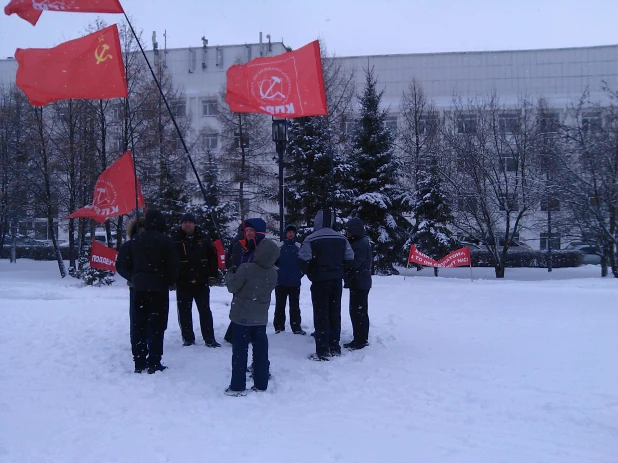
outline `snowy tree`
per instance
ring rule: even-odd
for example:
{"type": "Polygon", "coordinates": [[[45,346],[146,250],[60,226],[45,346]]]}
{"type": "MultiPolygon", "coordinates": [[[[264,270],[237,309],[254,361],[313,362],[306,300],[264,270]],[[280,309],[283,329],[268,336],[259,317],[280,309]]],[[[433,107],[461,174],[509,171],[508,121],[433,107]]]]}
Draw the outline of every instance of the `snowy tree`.
{"type": "Polygon", "coordinates": [[[360,117],[353,133],[351,144],[352,151],[348,161],[349,170],[345,184],[347,196],[344,206],[348,216],[358,217],[364,222],[374,249],[374,273],[386,275],[399,274],[393,265],[403,261],[404,256],[403,247],[409,235],[410,225],[404,215],[412,210],[412,198],[398,182],[400,167],[394,156],[394,146],[393,133],[383,125],[388,112],[379,108],[383,92],[377,91],[377,80],[372,69],[367,69],[365,73],[366,80],[363,92],[359,98],[360,110],[360,117]]]}
{"type": "MultiPolygon", "coordinates": [[[[414,213],[415,221],[409,243],[405,247],[413,244],[424,253],[437,260],[445,256],[455,248],[456,242],[452,235],[453,216],[448,199],[443,188],[437,162],[434,158],[428,171],[419,172],[418,188],[414,205],[414,213]]],[[[439,268],[435,267],[434,272],[437,277],[439,268]]]]}

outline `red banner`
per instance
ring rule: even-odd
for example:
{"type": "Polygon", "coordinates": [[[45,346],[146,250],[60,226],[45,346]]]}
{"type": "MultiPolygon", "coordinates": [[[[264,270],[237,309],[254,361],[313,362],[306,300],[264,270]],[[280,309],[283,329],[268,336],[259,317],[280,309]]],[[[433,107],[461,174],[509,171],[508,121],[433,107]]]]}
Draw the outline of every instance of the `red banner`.
{"type": "Polygon", "coordinates": [[[16,76],[16,84],[26,95],[33,106],[43,106],[49,103],[65,99],[105,99],[127,97],[128,91],[117,26],[113,25],[81,38],[67,42],[50,49],[16,49],[15,58],[19,64],[16,76]]]}
{"type": "Polygon", "coordinates": [[[439,267],[448,268],[463,266],[470,266],[471,262],[470,251],[468,247],[465,247],[458,250],[452,252],[437,262],[439,267]]]}
{"type": "Polygon", "coordinates": [[[438,266],[438,264],[435,260],[419,251],[414,245],[411,245],[408,261],[410,263],[416,263],[423,266],[434,267],[438,266]]]}
{"type": "Polygon", "coordinates": [[[12,0],[5,6],[4,11],[6,15],[16,14],[23,19],[35,26],[43,11],[75,12],[82,13],[122,13],[124,12],[119,0],[12,0]]]}
{"type": "Polygon", "coordinates": [[[297,50],[273,57],[257,58],[244,65],[234,65],[227,70],[227,81],[226,100],[232,112],[245,113],[262,113],[284,118],[294,118],[306,116],[326,115],[328,113],[324,85],[319,45],[317,40],[297,50]]]}
{"type": "Polygon", "coordinates": [[[90,267],[92,268],[111,271],[116,272],[116,260],[118,255],[118,251],[108,247],[96,240],[95,239],[92,243],[90,262],[90,267]]]}
{"type": "MultiPolygon", "coordinates": [[[[136,205],[135,200],[135,182],[133,161],[130,150],[128,151],[103,172],[97,181],[95,185],[93,200],[93,204],[80,209],[68,216],[68,218],[75,218],[86,217],[91,218],[100,223],[104,222],[110,217],[123,215],[135,210],[136,205]]],[[[144,201],[138,181],[138,207],[144,206],[144,201]]]]}
{"type": "Polygon", "coordinates": [[[213,244],[216,249],[218,257],[218,268],[221,269],[225,269],[226,267],[226,256],[222,241],[220,239],[213,241],[213,244]]]}

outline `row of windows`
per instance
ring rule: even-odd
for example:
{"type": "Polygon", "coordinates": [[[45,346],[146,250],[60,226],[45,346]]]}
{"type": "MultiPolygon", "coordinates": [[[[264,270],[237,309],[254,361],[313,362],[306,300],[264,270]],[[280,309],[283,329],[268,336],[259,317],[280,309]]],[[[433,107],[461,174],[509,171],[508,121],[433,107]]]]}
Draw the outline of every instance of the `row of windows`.
{"type": "MultiPolygon", "coordinates": [[[[477,210],[478,206],[478,199],[474,196],[461,196],[457,198],[457,209],[461,212],[472,212],[477,210]]],[[[515,211],[519,211],[519,206],[517,197],[502,195],[500,199],[499,210],[504,211],[508,210],[515,211]]],[[[540,206],[541,211],[547,212],[549,208],[553,212],[560,211],[560,201],[555,198],[542,198],[540,206]]]]}

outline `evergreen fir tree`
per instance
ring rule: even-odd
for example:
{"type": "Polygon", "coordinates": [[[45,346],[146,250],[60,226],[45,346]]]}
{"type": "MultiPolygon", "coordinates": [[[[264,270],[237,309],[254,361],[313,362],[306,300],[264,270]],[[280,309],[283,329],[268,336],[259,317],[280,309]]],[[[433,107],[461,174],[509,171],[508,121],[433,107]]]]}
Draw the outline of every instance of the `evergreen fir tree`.
{"type": "Polygon", "coordinates": [[[179,226],[182,214],[186,211],[189,202],[187,188],[194,189],[178,175],[174,175],[168,164],[170,160],[162,157],[159,164],[159,187],[151,197],[151,203],[149,209],[155,209],[161,211],[166,220],[166,228],[168,231],[175,227],[179,226]]]}
{"type": "Polygon", "coordinates": [[[73,277],[82,280],[86,286],[108,286],[114,284],[114,272],[98,269],[94,269],[90,267],[91,244],[83,247],[80,255],[78,259],[78,268],[70,267],[69,270],[69,274],[73,277]]]}
{"type": "Polygon", "coordinates": [[[409,236],[410,224],[403,215],[412,210],[412,199],[405,189],[400,186],[398,181],[399,165],[394,156],[394,138],[392,132],[383,125],[388,112],[379,108],[383,92],[377,92],[377,80],[371,68],[366,73],[366,82],[363,94],[359,97],[360,108],[360,118],[352,136],[352,150],[348,161],[349,171],[346,182],[347,198],[345,209],[350,217],[358,217],[364,222],[374,249],[374,273],[386,275],[399,274],[393,265],[406,259],[401,247],[409,236]]]}
{"type": "MultiPolygon", "coordinates": [[[[442,181],[438,169],[437,161],[434,157],[429,171],[421,171],[419,175],[418,188],[414,205],[415,222],[410,239],[405,248],[413,244],[422,252],[437,260],[442,258],[454,249],[457,244],[448,225],[453,223],[454,218],[447,199],[442,187],[442,181]]],[[[436,277],[438,269],[434,269],[436,277]]]]}

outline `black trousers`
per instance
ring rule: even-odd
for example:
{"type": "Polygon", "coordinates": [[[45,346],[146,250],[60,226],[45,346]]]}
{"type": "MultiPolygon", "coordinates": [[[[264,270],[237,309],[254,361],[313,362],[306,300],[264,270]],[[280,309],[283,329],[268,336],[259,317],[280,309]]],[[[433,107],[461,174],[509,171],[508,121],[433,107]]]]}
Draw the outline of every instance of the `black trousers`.
{"type": "Polygon", "coordinates": [[[341,313],[342,279],[334,279],[317,282],[313,282],[311,286],[311,294],[312,298],[315,332],[316,354],[321,357],[327,357],[331,354],[336,354],[341,352],[340,342],[341,322],[341,313]]]}
{"type": "Polygon", "coordinates": [[[141,365],[156,366],[160,364],[163,353],[164,333],[167,327],[169,311],[169,291],[141,291],[135,290],[134,310],[132,320],[132,350],[136,365],[141,365]]]}
{"type": "Polygon", "coordinates": [[[368,299],[369,289],[350,289],[349,312],[353,330],[353,340],[357,343],[363,344],[367,343],[369,330],[368,303],[368,299]]]}
{"type": "Polygon", "coordinates": [[[275,290],[276,303],[273,324],[276,331],[285,331],[286,314],[285,310],[286,304],[286,300],[289,298],[290,325],[293,332],[301,331],[301,314],[299,302],[300,292],[300,286],[294,287],[277,285],[275,290]]]}
{"type": "Polygon", "coordinates": [[[215,341],[213,322],[213,318],[210,306],[210,288],[206,285],[202,286],[177,288],[177,308],[178,320],[184,342],[195,342],[195,336],[193,328],[192,311],[193,300],[195,301],[199,315],[201,332],[205,342],[215,341]]]}

